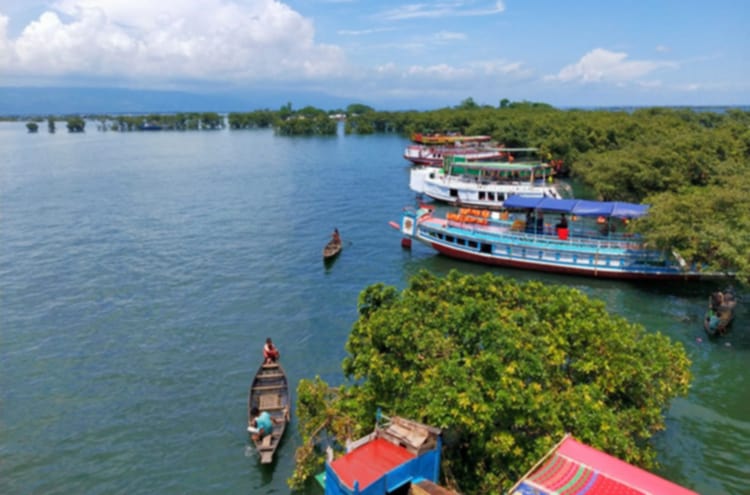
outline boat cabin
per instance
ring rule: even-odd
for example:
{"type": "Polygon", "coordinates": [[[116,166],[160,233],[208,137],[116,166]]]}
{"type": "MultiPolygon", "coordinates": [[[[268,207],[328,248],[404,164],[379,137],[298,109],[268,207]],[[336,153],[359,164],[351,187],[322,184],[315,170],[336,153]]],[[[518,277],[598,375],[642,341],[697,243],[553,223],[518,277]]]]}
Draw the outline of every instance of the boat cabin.
{"type": "Polygon", "coordinates": [[[439,429],[399,417],[392,417],[383,425],[376,427],[374,432],[354,442],[348,443],[345,454],[326,463],[323,485],[325,490],[325,495],[385,495],[406,493],[412,483],[416,484],[424,480],[434,483],[438,483],[440,462],[441,438],[439,429]]]}

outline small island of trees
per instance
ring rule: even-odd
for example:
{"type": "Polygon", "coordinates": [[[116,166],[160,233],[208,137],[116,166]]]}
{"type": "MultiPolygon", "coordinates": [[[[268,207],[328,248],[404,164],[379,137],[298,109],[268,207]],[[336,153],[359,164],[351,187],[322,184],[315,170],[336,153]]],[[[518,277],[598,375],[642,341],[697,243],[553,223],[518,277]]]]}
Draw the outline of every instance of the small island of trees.
{"type": "Polygon", "coordinates": [[[442,472],[448,486],[460,488],[462,493],[504,493],[566,433],[628,462],[647,468],[655,467],[655,452],[647,440],[665,427],[663,413],[672,399],[687,393],[691,377],[684,347],[665,336],[608,313],[602,301],[592,300],[576,289],[533,282],[521,283],[491,274],[464,275],[452,270],[444,279],[423,271],[414,276],[401,294],[393,287],[375,283],[359,294],[358,317],[346,344],[347,356],[341,366],[349,382],[334,388],[319,378],[299,382],[296,412],[303,441],[296,454],[296,470],[288,484],[298,489],[313,475],[322,470],[323,455],[319,445],[333,438],[334,449],[371,431],[377,409],[438,427],[444,430],[442,472]]]}

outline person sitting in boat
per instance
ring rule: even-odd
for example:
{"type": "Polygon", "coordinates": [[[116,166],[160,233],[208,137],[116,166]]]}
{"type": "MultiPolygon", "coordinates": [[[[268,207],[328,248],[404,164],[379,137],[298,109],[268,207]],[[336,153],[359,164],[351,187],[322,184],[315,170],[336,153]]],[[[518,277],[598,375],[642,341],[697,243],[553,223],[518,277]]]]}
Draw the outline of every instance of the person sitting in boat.
{"type": "Polygon", "coordinates": [[[251,419],[247,429],[252,435],[253,441],[262,441],[264,437],[272,434],[274,421],[267,411],[261,413],[257,407],[253,407],[251,410],[251,419]]]}
{"type": "Polygon", "coordinates": [[[711,308],[715,313],[720,309],[724,302],[724,295],[721,291],[717,291],[712,294],[711,301],[711,308]]]}
{"type": "Polygon", "coordinates": [[[279,359],[280,353],[273,343],[270,337],[266,339],[263,351],[264,357],[264,364],[274,363],[279,359]]]}
{"type": "Polygon", "coordinates": [[[331,240],[337,244],[341,244],[341,240],[339,232],[337,228],[335,228],[332,235],[332,239],[331,240]]]}

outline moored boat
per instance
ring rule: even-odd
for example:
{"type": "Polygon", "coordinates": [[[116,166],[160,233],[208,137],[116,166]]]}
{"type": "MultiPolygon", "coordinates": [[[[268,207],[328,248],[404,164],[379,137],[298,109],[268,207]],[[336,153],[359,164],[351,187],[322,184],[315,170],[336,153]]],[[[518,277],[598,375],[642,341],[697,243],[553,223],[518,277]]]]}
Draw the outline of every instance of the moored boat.
{"type": "Polygon", "coordinates": [[[449,257],[486,264],[604,278],[622,279],[687,280],[722,277],[726,274],[704,271],[698,266],[689,266],[676,252],[668,253],[647,248],[637,235],[617,232],[631,219],[647,214],[648,206],[629,203],[511,196],[505,202],[506,212],[485,212],[479,209],[438,215],[433,208],[405,209],[398,227],[401,233],[408,239],[414,239],[449,257]]]}
{"type": "Polygon", "coordinates": [[[728,328],[734,319],[737,302],[737,298],[733,288],[729,287],[723,291],[717,291],[711,294],[709,298],[708,305],[704,320],[704,330],[711,336],[717,336],[725,334],[728,330],[728,328]]]}
{"type": "MultiPolygon", "coordinates": [[[[410,189],[417,193],[449,204],[498,209],[502,207],[505,200],[512,195],[520,195],[534,197],[562,198],[559,185],[550,182],[553,178],[552,166],[539,161],[522,161],[510,160],[494,162],[469,161],[460,156],[446,158],[441,168],[415,167],[410,170],[410,189]]],[[[505,149],[508,153],[504,157],[512,157],[513,153],[528,152],[533,153],[537,150],[533,148],[505,149]]]]}
{"type": "Polygon", "coordinates": [[[261,412],[268,412],[271,417],[273,424],[272,434],[260,439],[251,438],[259,454],[261,464],[267,464],[272,462],[274,454],[279,446],[291,416],[291,403],[287,377],[282,367],[277,361],[273,363],[265,363],[260,366],[254,378],[248,394],[248,426],[253,419],[251,411],[256,407],[261,412]]]}
{"type": "Polygon", "coordinates": [[[466,136],[459,133],[435,133],[431,134],[413,133],[411,136],[411,140],[415,143],[429,145],[459,145],[466,144],[489,143],[492,139],[492,137],[488,135],[468,135],[466,136]]]}
{"type": "Polygon", "coordinates": [[[461,156],[470,161],[488,161],[499,160],[504,156],[504,152],[502,148],[478,146],[440,146],[418,145],[408,145],[404,153],[404,158],[415,165],[434,166],[442,166],[444,158],[451,156],[461,156]]]}

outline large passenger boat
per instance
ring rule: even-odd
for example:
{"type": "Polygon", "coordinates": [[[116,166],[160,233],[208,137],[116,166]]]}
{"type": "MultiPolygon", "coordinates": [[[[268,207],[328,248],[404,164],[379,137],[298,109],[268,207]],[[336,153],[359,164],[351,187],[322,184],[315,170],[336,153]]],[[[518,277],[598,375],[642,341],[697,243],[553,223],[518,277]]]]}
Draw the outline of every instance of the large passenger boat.
{"type": "MultiPolygon", "coordinates": [[[[509,196],[516,195],[541,198],[546,197],[561,199],[562,195],[557,185],[553,183],[553,170],[550,165],[539,161],[512,161],[488,162],[470,161],[461,156],[447,157],[442,168],[424,167],[413,167],[410,172],[410,188],[415,192],[436,200],[451,204],[496,209],[502,208],[504,202],[509,196]]],[[[508,159],[515,153],[534,153],[537,149],[531,148],[506,149],[508,159]]]]}
{"type": "Polygon", "coordinates": [[[486,264],[604,278],[623,279],[686,280],[722,277],[726,274],[705,271],[699,266],[690,266],[675,252],[664,252],[648,248],[637,235],[622,232],[629,219],[639,218],[647,213],[648,206],[630,203],[512,196],[505,200],[505,212],[466,208],[440,216],[433,207],[422,205],[404,210],[400,223],[391,222],[405,237],[401,245],[410,246],[412,238],[449,257],[486,264]]]}

